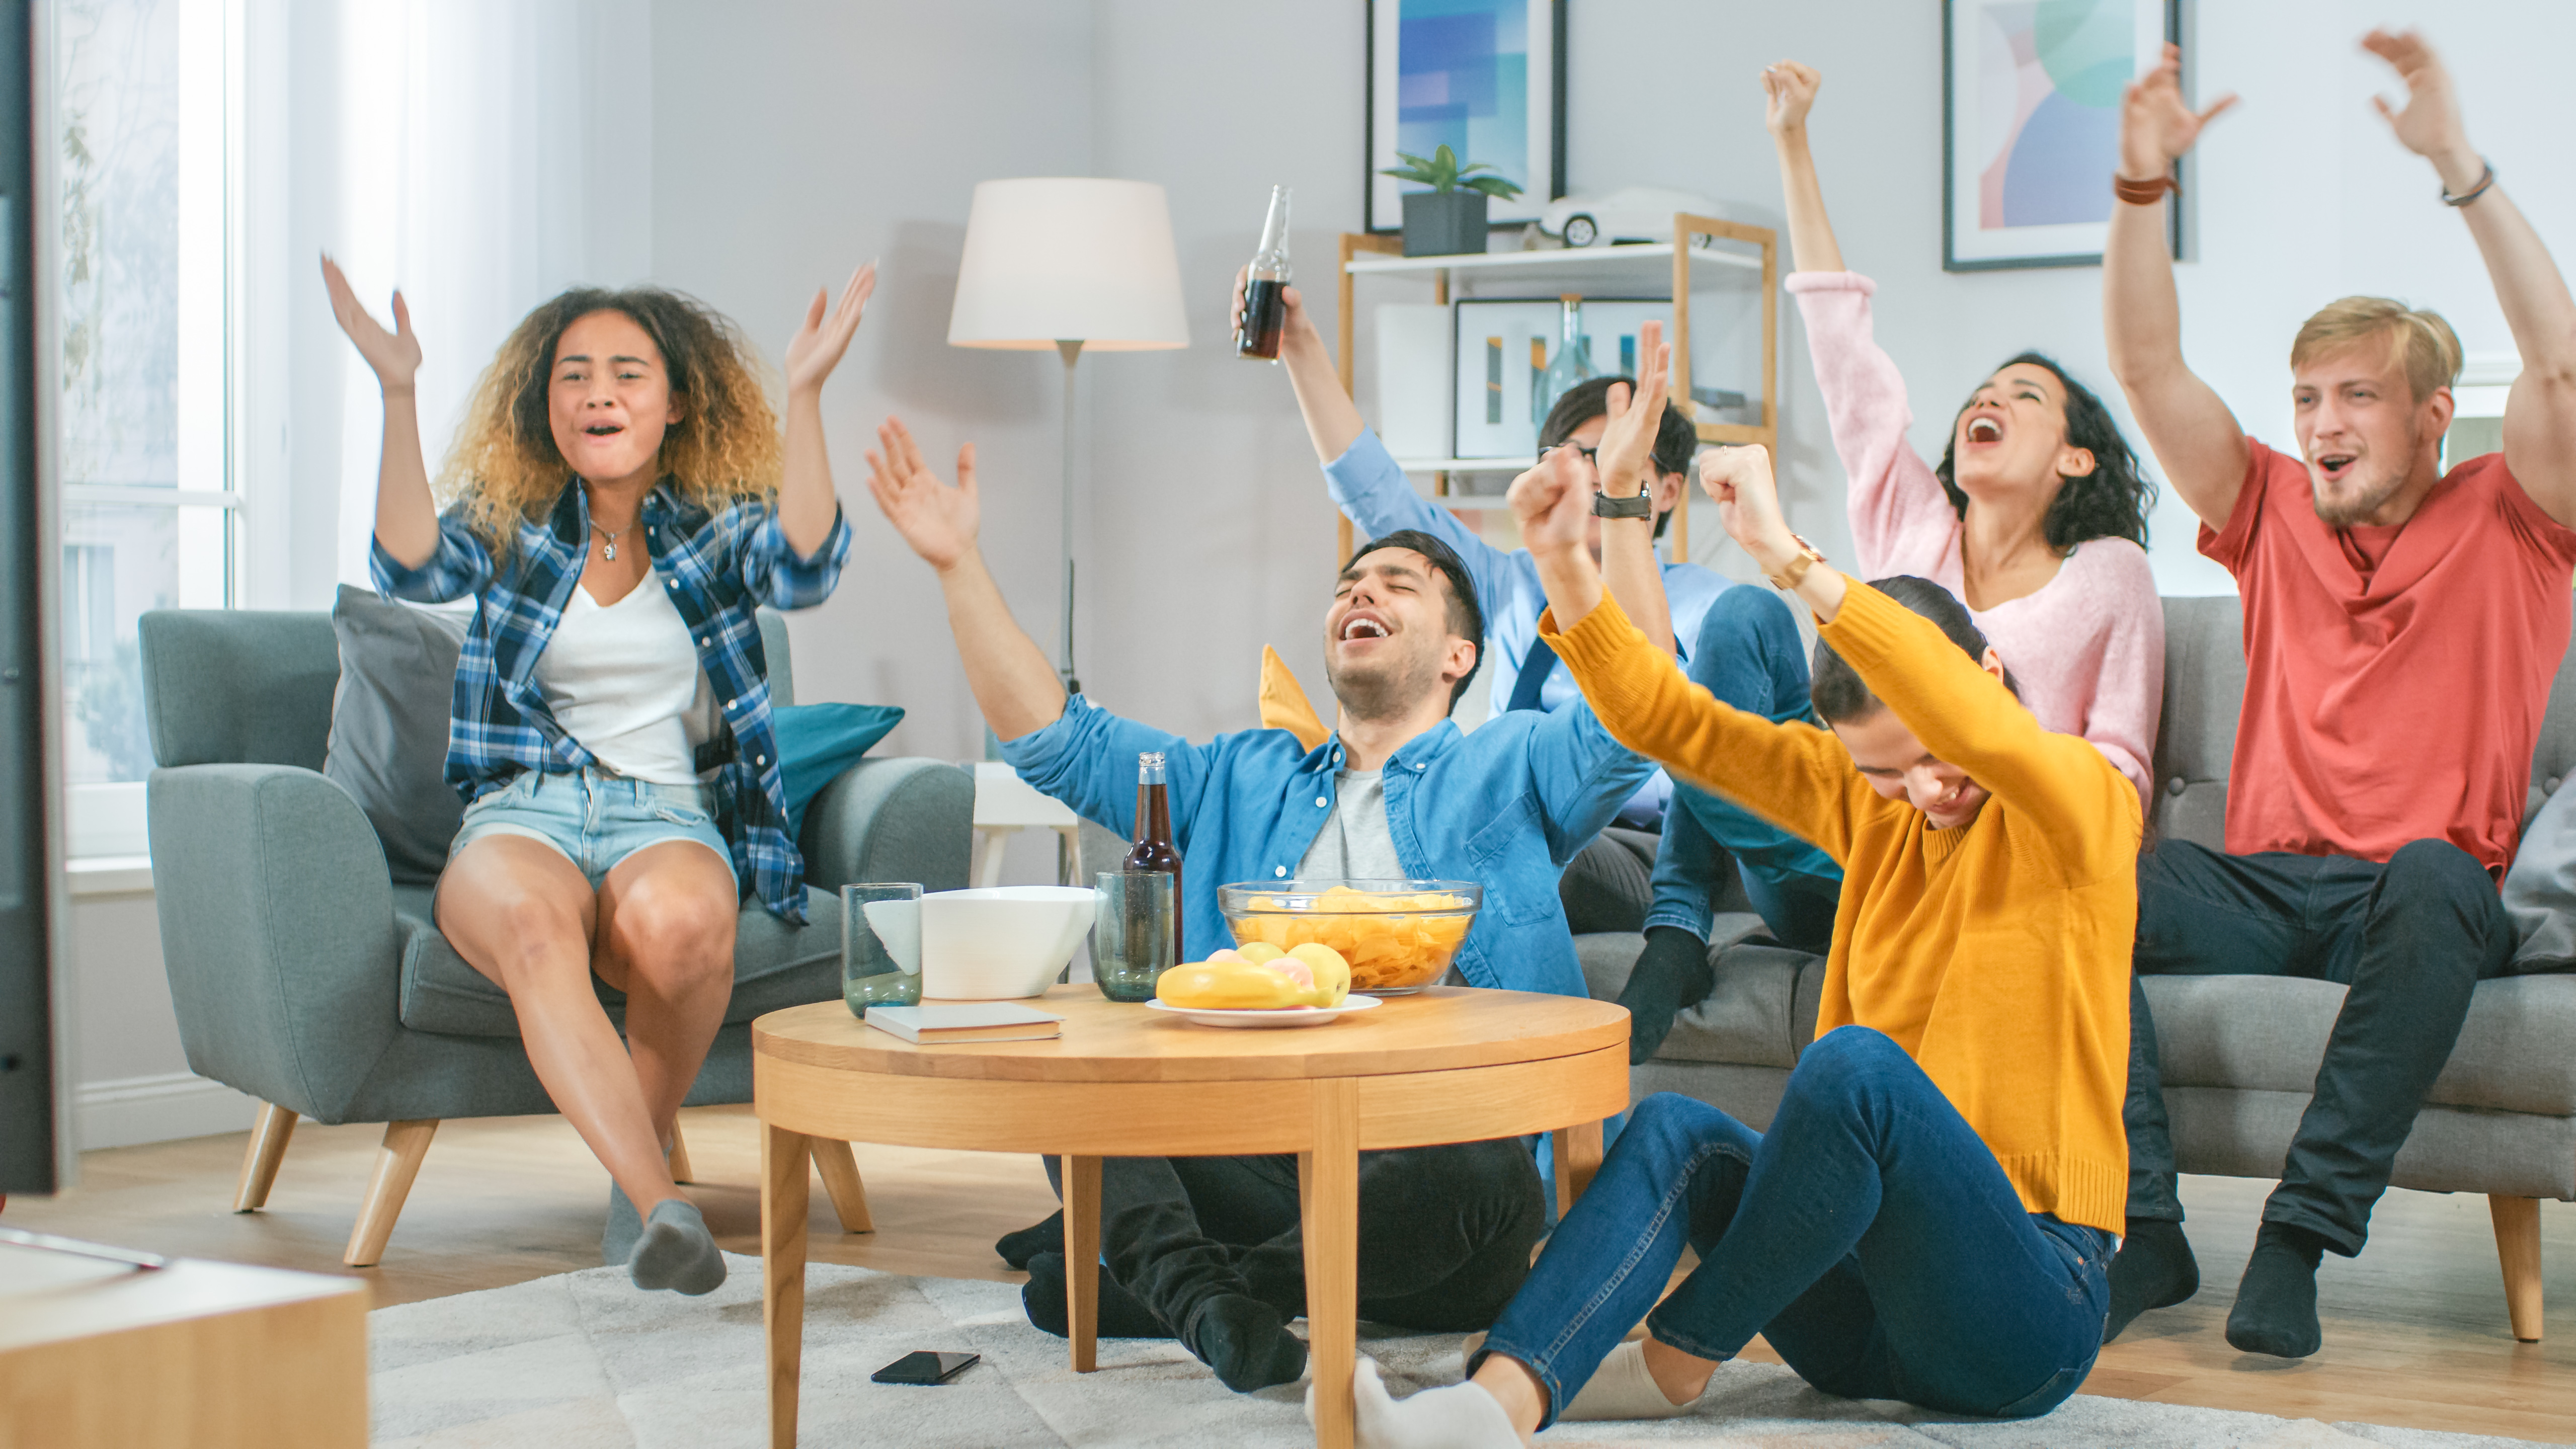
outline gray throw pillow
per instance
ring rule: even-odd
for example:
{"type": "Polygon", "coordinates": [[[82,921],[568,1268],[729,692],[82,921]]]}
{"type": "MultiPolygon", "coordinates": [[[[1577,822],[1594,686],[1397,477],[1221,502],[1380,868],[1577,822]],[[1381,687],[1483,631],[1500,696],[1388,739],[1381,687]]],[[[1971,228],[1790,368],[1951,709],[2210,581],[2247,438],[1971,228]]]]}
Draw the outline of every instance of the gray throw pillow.
{"type": "Polygon", "coordinates": [[[442,776],[449,739],[452,689],[469,616],[433,612],[386,600],[367,590],[341,586],[332,614],[340,661],[324,773],[356,799],[380,838],[394,884],[434,884],[462,818],[462,801],[442,776]]]}
{"type": "Polygon", "coordinates": [[[2517,929],[2520,944],[2509,970],[2515,974],[2563,970],[2576,965],[2576,777],[2569,778],[2531,815],[2501,888],[2503,902],[2517,929]]]}

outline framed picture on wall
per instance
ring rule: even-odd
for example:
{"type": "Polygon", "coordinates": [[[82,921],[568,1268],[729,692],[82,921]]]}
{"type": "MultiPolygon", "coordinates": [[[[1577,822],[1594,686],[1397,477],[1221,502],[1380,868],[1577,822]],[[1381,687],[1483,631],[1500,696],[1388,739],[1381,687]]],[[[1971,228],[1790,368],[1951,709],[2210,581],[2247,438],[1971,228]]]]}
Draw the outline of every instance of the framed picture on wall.
{"type": "MultiPolygon", "coordinates": [[[[2126,84],[2160,64],[2164,43],[2179,40],[2180,0],[2094,0],[2087,4],[2034,3],[2030,0],[1944,0],[1944,268],[1958,271],[2099,264],[2111,215],[2122,97],[2126,84]]],[[[2169,204],[2170,242],[2180,241],[2182,196],[2169,204]]]]}
{"type": "Polygon", "coordinates": [[[1369,0],[1367,23],[1368,98],[1365,131],[1364,219],[1366,231],[1393,232],[1402,229],[1401,183],[1381,172],[1400,165],[1399,152],[1428,157],[1444,143],[1465,163],[1486,162],[1522,189],[1520,196],[1489,202],[1490,224],[1518,224],[1535,220],[1547,203],[1565,192],[1565,0],[1369,0]]]}

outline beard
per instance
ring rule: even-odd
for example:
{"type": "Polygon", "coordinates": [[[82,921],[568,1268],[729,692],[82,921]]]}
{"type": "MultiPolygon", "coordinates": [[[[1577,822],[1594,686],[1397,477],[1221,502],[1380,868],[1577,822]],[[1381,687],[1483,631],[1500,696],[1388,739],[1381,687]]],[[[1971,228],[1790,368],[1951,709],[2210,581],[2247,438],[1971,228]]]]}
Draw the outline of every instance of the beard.
{"type": "Polygon", "coordinates": [[[2316,486],[2312,475],[2312,505],[2317,516],[2331,528],[2348,528],[2363,522],[2388,504],[2406,485],[2411,474],[2412,460],[2420,453],[2421,431],[2410,427],[2401,457],[2409,461],[2365,483],[2355,483],[2353,490],[2340,500],[2331,500],[2316,486]]]}
{"type": "Polygon", "coordinates": [[[1337,647],[1328,642],[1326,661],[1327,680],[1339,705],[1354,719],[1373,722],[1401,717],[1415,708],[1426,693],[1441,689],[1439,659],[1428,651],[1414,651],[1403,656],[1347,670],[1336,666],[1337,647]]]}

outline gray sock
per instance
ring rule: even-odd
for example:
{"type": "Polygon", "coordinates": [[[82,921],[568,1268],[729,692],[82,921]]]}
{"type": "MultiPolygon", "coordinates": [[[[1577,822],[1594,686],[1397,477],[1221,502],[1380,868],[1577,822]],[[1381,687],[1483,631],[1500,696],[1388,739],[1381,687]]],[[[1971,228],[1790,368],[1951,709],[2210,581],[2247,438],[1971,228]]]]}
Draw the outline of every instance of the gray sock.
{"type": "Polygon", "coordinates": [[[626,1266],[643,1229],[642,1221],[631,1201],[613,1180],[601,1243],[603,1266],[626,1266]]]}
{"type": "Polygon", "coordinates": [[[684,1200],[672,1199],[659,1203],[649,1216],[627,1264],[633,1283],[645,1289],[671,1289],[691,1296],[706,1294],[725,1282],[726,1269],[698,1208],[684,1200]]]}

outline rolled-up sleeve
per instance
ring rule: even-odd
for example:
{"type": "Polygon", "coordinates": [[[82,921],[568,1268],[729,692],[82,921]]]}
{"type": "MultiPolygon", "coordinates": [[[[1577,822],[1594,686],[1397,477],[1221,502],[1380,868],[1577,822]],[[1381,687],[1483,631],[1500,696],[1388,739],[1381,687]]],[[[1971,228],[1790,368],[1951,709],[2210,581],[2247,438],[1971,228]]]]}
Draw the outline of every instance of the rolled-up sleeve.
{"type": "Polygon", "coordinates": [[[828,537],[809,555],[797,556],[774,506],[758,508],[758,520],[742,544],[738,565],[745,589],[760,602],[785,611],[815,606],[825,601],[836,587],[850,547],[851,532],[838,503],[828,537]]]}
{"type": "Polygon", "coordinates": [[[489,549],[453,514],[440,518],[439,544],[431,557],[415,568],[396,559],[379,540],[371,540],[370,572],[375,588],[384,597],[424,603],[443,603],[481,591],[493,576],[493,562],[489,549]]]}
{"type": "Polygon", "coordinates": [[[1125,838],[1133,838],[1138,755],[1155,751],[1165,755],[1167,791],[1175,843],[1186,850],[1200,799],[1214,775],[1211,747],[1194,746],[1183,737],[1146,726],[1091,705],[1082,695],[1073,695],[1056,722],[1003,744],[1003,757],[1028,785],[1125,838]]]}

